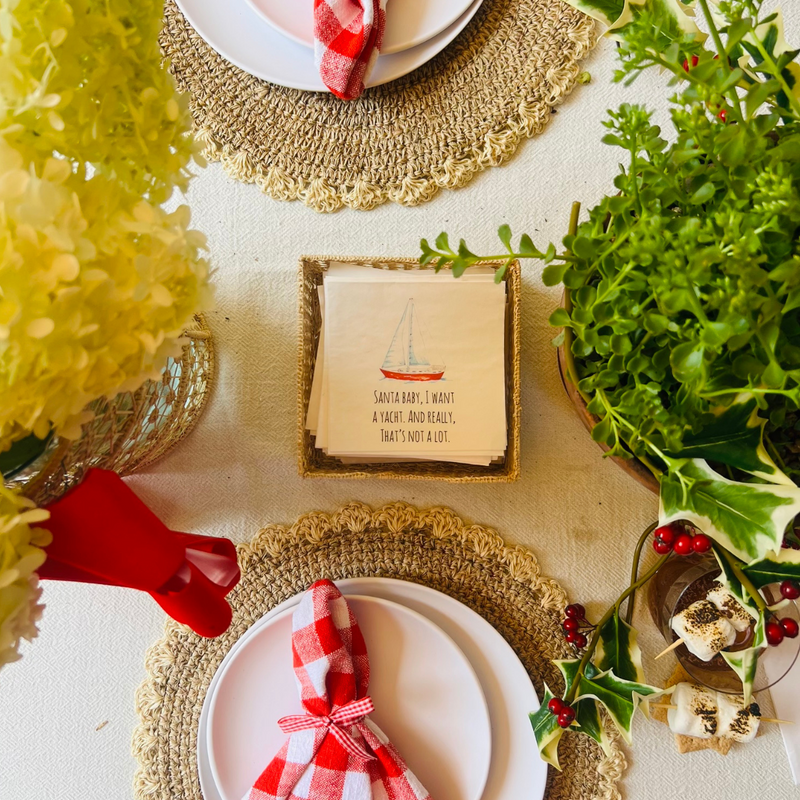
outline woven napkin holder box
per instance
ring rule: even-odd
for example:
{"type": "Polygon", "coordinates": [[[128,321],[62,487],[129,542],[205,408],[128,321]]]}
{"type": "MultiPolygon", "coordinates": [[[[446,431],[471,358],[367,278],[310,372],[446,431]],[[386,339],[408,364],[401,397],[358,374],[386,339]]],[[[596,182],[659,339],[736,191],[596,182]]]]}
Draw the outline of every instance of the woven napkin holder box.
{"type": "MultiPolygon", "coordinates": [[[[415,258],[385,258],[302,256],[299,263],[298,435],[299,447],[299,472],[302,477],[440,480],[453,483],[508,483],[519,479],[520,427],[520,320],[521,278],[519,261],[510,264],[503,278],[506,284],[506,321],[505,358],[507,447],[504,460],[487,466],[481,466],[429,461],[377,464],[344,464],[315,446],[315,438],[305,427],[321,327],[321,318],[318,289],[329,266],[334,263],[355,264],[375,269],[392,270],[421,270],[434,268],[430,266],[422,267],[415,258]]],[[[487,264],[497,269],[503,262],[487,264]]]]}

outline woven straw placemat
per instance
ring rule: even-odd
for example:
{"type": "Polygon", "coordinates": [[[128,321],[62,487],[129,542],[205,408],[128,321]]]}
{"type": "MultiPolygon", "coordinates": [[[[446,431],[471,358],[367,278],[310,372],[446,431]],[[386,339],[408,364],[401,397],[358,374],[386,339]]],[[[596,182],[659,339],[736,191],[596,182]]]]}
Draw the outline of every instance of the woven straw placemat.
{"type": "MultiPolygon", "coordinates": [[[[238,549],[243,579],[230,596],[235,616],[228,632],[215,640],[203,639],[182,625],[168,621],[164,637],[149,650],[146,659],[147,678],[137,693],[136,704],[141,723],[134,734],[133,751],[140,765],[135,780],[136,800],[201,800],[197,771],[196,738],[202,704],[211,679],[228,650],[250,626],[272,608],[322,578],[337,580],[366,576],[381,576],[418,582],[448,594],[481,614],[505,637],[525,665],[540,695],[544,680],[553,688],[564,686],[550,659],[568,656],[560,625],[567,598],[558,584],[542,576],[534,555],[520,547],[508,547],[493,530],[465,523],[448,508],[420,510],[399,502],[375,510],[353,502],[330,516],[320,513],[305,514],[291,528],[270,525],[238,549]]],[[[567,734],[561,744],[562,773],[550,769],[546,800],[619,800],[617,784],[625,768],[625,758],[615,742],[610,758],[588,737],[567,734]]],[[[538,758],[532,731],[529,757],[538,758]]]]}
{"type": "Polygon", "coordinates": [[[594,43],[593,20],[559,0],[486,0],[464,31],[434,59],[401,79],[368,90],[357,101],[343,102],[328,93],[305,92],[277,86],[248,75],[222,58],[192,29],[172,0],[167,0],[161,43],[180,88],[191,93],[190,105],[198,136],[209,159],[221,161],[232,176],[255,183],[276,200],[300,200],[318,211],[334,211],[344,205],[366,210],[389,200],[411,206],[428,200],[441,189],[463,187],[477,171],[501,164],[513,154],[522,139],[542,132],[556,106],[570,92],[579,73],[579,63],[594,43]]]}

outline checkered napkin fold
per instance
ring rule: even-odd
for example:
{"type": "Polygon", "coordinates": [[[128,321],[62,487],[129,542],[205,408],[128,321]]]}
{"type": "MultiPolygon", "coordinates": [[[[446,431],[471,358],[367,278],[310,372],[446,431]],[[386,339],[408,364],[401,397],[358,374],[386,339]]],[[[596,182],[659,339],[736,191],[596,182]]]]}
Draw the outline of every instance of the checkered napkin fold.
{"type": "Polygon", "coordinates": [[[293,615],[292,649],[294,670],[305,714],[281,718],[277,723],[290,737],[258,779],[243,800],[430,800],[429,794],[410,771],[400,755],[384,734],[367,716],[374,708],[368,693],[370,673],[369,659],[364,639],[353,613],[337,587],[330,580],[321,580],[310,586],[293,615]]]}
{"type": "Polygon", "coordinates": [[[314,0],[314,21],[315,61],[324,84],[334,94],[341,99],[350,100],[359,97],[364,90],[366,80],[378,56],[384,35],[386,0],[314,0]]]}

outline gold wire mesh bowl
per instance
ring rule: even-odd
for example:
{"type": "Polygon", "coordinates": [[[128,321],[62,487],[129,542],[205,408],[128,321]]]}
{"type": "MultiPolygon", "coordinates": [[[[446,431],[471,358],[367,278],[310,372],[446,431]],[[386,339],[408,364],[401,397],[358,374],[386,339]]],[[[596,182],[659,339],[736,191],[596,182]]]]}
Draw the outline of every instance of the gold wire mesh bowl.
{"type": "Polygon", "coordinates": [[[101,398],[90,405],[94,418],[84,426],[81,438],[74,440],[53,437],[42,454],[34,462],[7,481],[6,485],[20,489],[39,506],[55,501],[80,482],[88,469],[96,467],[115,471],[122,475],[128,475],[157,461],[180,442],[193,428],[201,414],[211,390],[215,369],[215,355],[210,331],[203,316],[196,315],[192,327],[183,332],[187,341],[180,359],[170,359],[160,381],[148,381],[134,392],[123,392],[110,399],[101,398]]]}

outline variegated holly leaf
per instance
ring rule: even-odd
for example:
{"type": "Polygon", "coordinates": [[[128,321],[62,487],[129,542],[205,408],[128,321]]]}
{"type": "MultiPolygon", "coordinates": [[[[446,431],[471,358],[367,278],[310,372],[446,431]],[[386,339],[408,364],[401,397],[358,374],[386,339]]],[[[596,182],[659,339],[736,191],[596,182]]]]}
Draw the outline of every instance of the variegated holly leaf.
{"type": "Polygon", "coordinates": [[[529,718],[533,729],[540,756],[543,760],[559,770],[561,769],[558,758],[558,745],[565,730],[558,725],[557,716],[550,712],[547,705],[555,696],[545,683],[544,690],[544,696],[538,710],[529,714],[529,718]]]}
{"type": "Polygon", "coordinates": [[[599,630],[599,640],[593,659],[595,664],[599,671],[612,670],[614,674],[624,679],[643,683],[644,679],[641,652],[637,642],[637,632],[615,613],[609,619],[599,630]]]}
{"type": "Polygon", "coordinates": [[[701,41],[707,38],[698,29],[692,18],[694,11],[677,0],[566,0],[569,4],[602,23],[606,28],[606,36],[625,42],[629,25],[646,13],[659,21],[659,33],[664,39],[665,47],[674,41],[679,41],[688,33],[701,41]]]}
{"type": "Polygon", "coordinates": [[[729,480],[715,471],[703,459],[692,459],[674,464],[670,472],[662,476],[661,481],[659,521],[661,525],[683,519],[689,521],[743,561],[747,562],[765,557],[768,552],[779,550],[787,524],[800,513],[800,488],[794,485],[747,483],[729,480]]]}
{"type": "Polygon", "coordinates": [[[699,433],[684,435],[681,451],[667,451],[667,455],[676,458],[702,459],[706,461],[719,462],[754,475],[768,482],[789,485],[793,485],[792,480],[779,469],[767,452],[763,444],[763,430],[767,420],[759,417],[756,399],[750,394],[739,394],[730,406],[717,408],[714,412],[714,419],[703,427],[699,433]]]}
{"type": "Polygon", "coordinates": [[[586,674],[578,679],[577,700],[592,698],[601,703],[606,710],[625,741],[631,744],[631,727],[634,714],[641,703],[665,693],[667,690],[632,681],[624,680],[618,677],[611,670],[590,676],[588,669],[586,674]]]}
{"type": "MultiPolygon", "coordinates": [[[[611,742],[601,721],[598,705],[594,698],[573,701],[572,706],[576,713],[576,721],[581,732],[593,738],[602,748],[608,756],[611,752],[611,742]]],[[[580,662],[575,659],[553,661],[564,677],[565,685],[570,688],[575,682],[580,662]]],[[[588,676],[595,676],[600,672],[589,662],[584,673],[588,676]]]]}
{"type": "Polygon", "coordinates": [[[759,655],[766,645],[765,624],[764,614],[760,613],[754,631],[753,643],[750,648],[734,652],[722,651],[721,655],[729,666],[739,677],[742,682],[745,706],[749,704],[752,696],[753,684],[757,669],[759,655]]]}
{"type": "MultiPolygon", "coordinates": [[[[539,709],[529,715],[541,758],[559,770],[558,747],[561,737],[565,731],[558,724],[556,716],[549,711],[548,704],[554,695],[545,683],[543,700],[539,709]]],[[[573,725],[570,729],[587,735],[600,744],[606,754],[611,752],[610,741],[601,720],[597,703],[593,698],[574,701],[572,707],[576,715],[573,725]]],[[[564,676],[565,684],[564,697],[568,694],[575,680],[580,663],[577,659],[554,661],[564,676]]],[[[598,674],[590,663],[587,667],[591,674],[598,674]]]]}
{"type": "Polygon", "coordinates": [[[743,571],[756,587],[760,588],[771,583],[778,583],[788,579],[800,582],[800,552],[792,549],[779,549],[769,553],[763,558],[752,562],[743,567],[743,571]]]}

